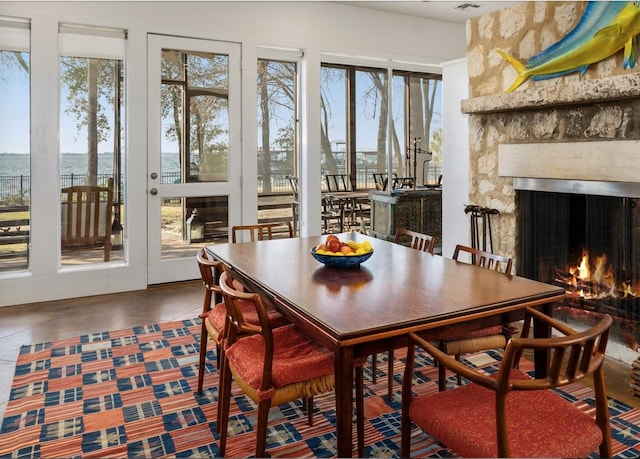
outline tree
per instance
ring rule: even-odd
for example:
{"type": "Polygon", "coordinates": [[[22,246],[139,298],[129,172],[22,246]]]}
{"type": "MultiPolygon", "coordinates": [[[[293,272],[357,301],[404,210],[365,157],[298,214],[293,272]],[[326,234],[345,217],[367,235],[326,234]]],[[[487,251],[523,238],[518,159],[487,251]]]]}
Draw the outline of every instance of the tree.
{"type": "Polygon", "coordinates": [[[181,181],[188,182],[195,178],[209,180],[212,174],[223,174],[227,172],[228,158],[227,140],[225,136],[228,132],[227,126],[222,121],[228,113],[228,56],[209,53],[197,53],[192,54],[176,50],[163,50],[161,98],[161,118],[166,121],[163,132],[167,139],[177,141],[181,167],[181,181]]]}
{"type": "Polygon", "coordinates": [[[295,88],[297,72],[296,63],[270,60],[258,60],[258,127],[260,132],[262,152],[259,157],[262,176],[262,193],[271,193],[271,174],[272,166],[271,137],[271,125],[283,120],[286,126],[278,130],[280,138],[275,140],[282,145],[286,144],[293,148],[294,144],[295,100],[295,88]],[[283,135],[291,135],[291,139],[284,139],[283,135]]]}
{"type": "Polygon", "coordinates": [[[87,164],[86,183],[90,185],[97,185],[98,155],[98,143],[107,140],[112,131],[106,110],[112,111],[116,100],[115,89],[115,61],[111,60],[70,57],[65,56],[60,59],[61,71],[61,83],[68,89],[68,95],[66,112],[75,115],[77,131],[81,132],[83,125],[87,130],[87,164]]]}

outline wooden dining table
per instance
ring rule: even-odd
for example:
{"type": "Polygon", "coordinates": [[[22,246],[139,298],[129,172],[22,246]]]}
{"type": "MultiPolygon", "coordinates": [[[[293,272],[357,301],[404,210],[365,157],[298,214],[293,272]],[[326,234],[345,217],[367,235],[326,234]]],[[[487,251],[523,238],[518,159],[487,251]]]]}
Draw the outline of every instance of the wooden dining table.
{"type": "MultiPolygon", "coordinates": [[[[311,256],[310,249],[325,240],[324,236],[274,240],[235,244],[218,244],[207,247],[208,252],[223,263],[250,288],[264,295],[287,317],[309,336],[331,349],[334,354],[337,447],[339,457],[352,457],[353,370],[354,361],[374,353],[406,346],[407,332],[419,332],[430,340],[455,335],[483,327],[522,319],[526,306],[540,307],[550,315],[553,302],[564,299],[564,289],[513,275],[506,275],[353,232],[338,234],[341,240],[370,241],[374,254],[359,267],[350,269],[325,267],[311,256]]],[[[536,355],[537,372],[546,369],[545,355],[536,355]]],[[[535,336],[548,336],[549,329],[535,327],[535,336]]]]}

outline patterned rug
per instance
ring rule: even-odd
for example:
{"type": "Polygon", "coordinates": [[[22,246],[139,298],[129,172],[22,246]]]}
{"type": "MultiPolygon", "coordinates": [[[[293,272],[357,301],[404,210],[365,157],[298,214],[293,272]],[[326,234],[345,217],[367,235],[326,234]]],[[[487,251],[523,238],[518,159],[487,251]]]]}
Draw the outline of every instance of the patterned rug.
{"type": "MultiPolygon", "coordinates": [[[[93,334],[47,343],[25,346],[21,350],[0,436],[0,458],[66,457],[219,457],[215,419],[217,400],[217,377],[214,348],[210,349],[203,395],[196,395],[199,333],[199,319],[93,334]]],[[[309,426],[300,403],[294,402],[271,409],[266,453],[272,457],[336,457],[334,400],[332,394],[315,397],[315,426],[309,426]]],[[[378,382],[371,385],[370,365],[365,366],[366,394],[366,454],[370,457],[397,457],[399,453],[400,423],[400,387],[403,365],[402,358],[395,358],[395,400],[389,401],[386,395],[386,355],[378,354],[378,382]]],[[[235,388],[233,395],[227,452],[228,457],[247,457],[253,455],[255,438],[252,429],[256,416],[256,406],[235,388]]],[[[615,457],[640,457],[640,412],[615,400],[610,400],[615,457]]],[[[411,454],[416,457],[451,457],[455,455],[427,435],[414,428],[411,454]]],[[[586,411],[592,412],[593,391],[581,385],[574,385],[561,394],[586,411]]],[[[436,390],[437,371],[428,358],[419,356],[416,378],[433,382],[420,387],[424,390],[436,390]]],[[[499,351],[468,356],[468,362],[491,371],[500,357],[499,351]]]]}

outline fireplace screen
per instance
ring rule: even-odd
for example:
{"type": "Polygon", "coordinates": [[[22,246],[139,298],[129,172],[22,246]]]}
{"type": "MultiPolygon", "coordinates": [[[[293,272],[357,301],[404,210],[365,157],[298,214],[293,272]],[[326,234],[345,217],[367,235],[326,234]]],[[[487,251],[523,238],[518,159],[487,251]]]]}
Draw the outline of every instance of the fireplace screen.
{"type": "Polygon", "coordinates": [[[640,215],[636,207],[636,199],[632,198],[532,191],[518,191],[519,214],[518,221],[519,234],[518,275],[562,286],[567,290],[567,298],[564,305],[559,306],[559,314],[581,315],[580,320],[595,323],[601,313],[609,313],[617,320],[614,334],[631,348],[636,349],[640,340],[640,215]]]}

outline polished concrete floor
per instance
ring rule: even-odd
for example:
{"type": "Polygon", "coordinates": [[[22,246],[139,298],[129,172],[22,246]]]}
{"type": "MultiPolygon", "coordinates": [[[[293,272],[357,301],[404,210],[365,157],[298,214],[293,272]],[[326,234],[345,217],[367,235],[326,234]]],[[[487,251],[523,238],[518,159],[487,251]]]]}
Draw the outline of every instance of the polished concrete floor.
{"type": "MultiPolygon", "coordinates": [[[[197,317],[201,310],[203,288],[200,281],[194,281],[153,287],[146,290],[97,296],[70,300],[63,300],[6,307],[0,307],[0,418],[1,420],[8,400],[16,362],[20,347],[24,345],[51,341],[93,332],[122,329],[140,325],[178,320],[197,317]]],[[[640,409],[640,397],[632,395],[629,384],[630,376],[630,367],[608,359],[606,367],[607,388],[610,396],[640,409]]]]}

